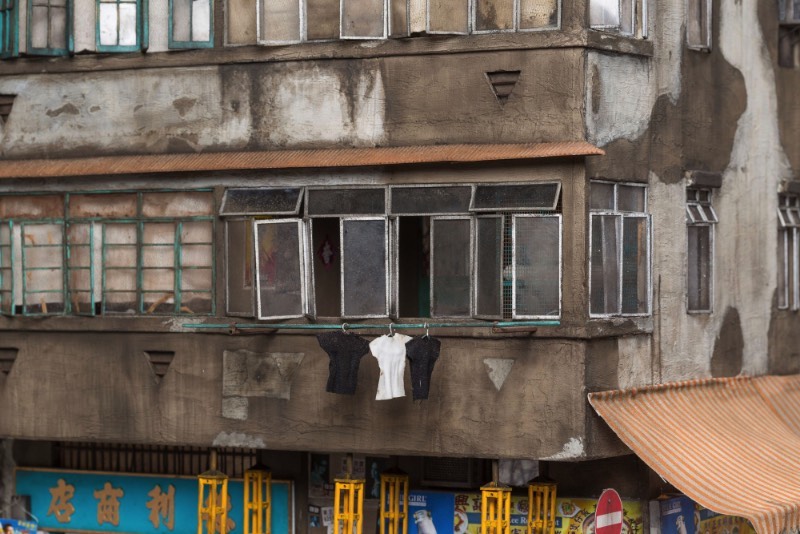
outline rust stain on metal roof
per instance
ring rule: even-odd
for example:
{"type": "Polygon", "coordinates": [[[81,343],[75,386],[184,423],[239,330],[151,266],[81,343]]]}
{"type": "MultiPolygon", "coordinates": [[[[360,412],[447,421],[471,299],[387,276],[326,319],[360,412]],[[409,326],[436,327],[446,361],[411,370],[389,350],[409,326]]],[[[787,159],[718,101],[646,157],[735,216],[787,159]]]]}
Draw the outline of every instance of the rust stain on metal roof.
{"type": "Polygon", "coordinates": [[[0,178],[37,178],[67,176],[92,176],[152,173],[208,171],[375,166],[430,163],[458,163],[603,155],[604,151],[585,141],[521,144],[445,145],[265,151],[176,154],[160,154],[64,159],[30,160],[0,160],[0,178]]]}

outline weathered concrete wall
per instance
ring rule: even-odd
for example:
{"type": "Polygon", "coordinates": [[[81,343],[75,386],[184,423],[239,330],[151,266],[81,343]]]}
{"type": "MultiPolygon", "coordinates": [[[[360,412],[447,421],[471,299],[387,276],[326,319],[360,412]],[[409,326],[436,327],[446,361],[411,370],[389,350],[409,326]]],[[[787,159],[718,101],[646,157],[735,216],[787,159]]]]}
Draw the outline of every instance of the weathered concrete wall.
{"type": "Polygon", "coordinates": [[[777,16],[769,1],[745,0],[738,2],[713,2],[713,41],[710,53],[687,50],[684,38],[685,4],[661,1],[653,8],[652,17],[656,19],[654,57],[619,57],[590,52],[587,62],[586,118],[588,138],[607,148],[607,157],[587,162],[588,175],[648,182],[653,226],[654,350],[651,375],[632,373],[627,366],[617,377],[630,385],[701,377],[764,373],[774,370],[797,368],[786,365],[790,346],[797,346],[798,340],[781,338],[791,320],[775,321],[774,293],[776,286],[777,183],[793,174],[783,146],[797,146],[790,125],[800,117],[800,110],[776,90],[775,61],[769,52],[777,38],[777,16]],[[712,314],[686,314],[687,235],[685,217],[685,170],[703,170],[723,173],[723,188],[714,191],[714,207],[721,222],[715,227],[714,310],[712,314]]]}
{"type": "Polygon", "coordinates": [[[25,158],[132,153],[182,152],[310,147],[395,145],[472,142],[511,142],[575,140],[582,138],[582,56],[576,48],[519,52],[393,57],[374,59],[283,62],[170,69],[151,69],[0,77],[0,94],[18,94],[11,117],[5,126],[0,125],[0,157],[25,158]],[[522,71],[509,100],[502,106],[497,100],[484,73],[501,70],[522,71]]]}
{"type": "Polygon", "coordinates": [[[442,352],[433,374],[429,400],[414,402],[410,396],[388,401],[374,401],[379,372],[376,359],[366,355],[361,361],[356,396],[327,394],[328,358],[312,335],[285,335],[232,336],[199,334],[39,334],[5,333],[2,344],[20,349],[9,376],[0,376],[0,404],[15,407],[0,420],[0,435],[33,439],[110,441],[126,443],[184,444],[391,454],[525,458],[580,459],[591,446],[585,434],[586,405],[581,386],[584,373],[584,345],[580,342],[515,339],[442,338],[442,352]],[[293,373],[269,373],[269,365],[225,368],[224,351],[243,350],[259,354],[266,363],[266,353],[302,353],[304,357],[293,373]],[[158,381],[144,352],[148,351],[175,351],[175,355],[165,375],[158,381]],[[490,359],[510,360],[511,371],[502,381],[492,380],[490,359]],[[264,384],[287,379],[288,400],[271,394],[264,384]],[[247,372],[248,396],[236,389],[236,372],[247,372]]]}

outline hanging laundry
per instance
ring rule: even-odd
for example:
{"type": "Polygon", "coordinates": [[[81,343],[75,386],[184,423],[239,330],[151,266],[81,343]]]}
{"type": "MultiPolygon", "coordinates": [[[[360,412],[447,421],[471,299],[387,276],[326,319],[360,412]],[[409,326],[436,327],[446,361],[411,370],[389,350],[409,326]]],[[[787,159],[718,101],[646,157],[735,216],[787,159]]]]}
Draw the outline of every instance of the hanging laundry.
{"type": "Polygon", "coordinates": [[[369,345],[373,355],[377,359],[380,369],[380,375],[376,400],[385,400],[406,396],[403,382],[406,356],[406,349],[405,344],[413,338],[409,336],[397,333],[392,335],[384,335],[373,340],[369,345]]]}
{"type": "Polygon", "coordinates": [[[317,334],[318,341],[321,347],[328,355],[330,359],[329,366],[329,375],[326,392],[353,395],[356,389],[360,359],[369,352],[370,345],[367,340],[358,336],[338,331],[317,334]]]}
{"type": "Polygon", "coordinates": [[[412,339],[406,345],[407,356],[411,363],[410,370],[412,384],[413,400],[419,400],[428,399],[430,382],[434,366],[439,357],[441,343],[439,339],[427,336],[412,339]]]}

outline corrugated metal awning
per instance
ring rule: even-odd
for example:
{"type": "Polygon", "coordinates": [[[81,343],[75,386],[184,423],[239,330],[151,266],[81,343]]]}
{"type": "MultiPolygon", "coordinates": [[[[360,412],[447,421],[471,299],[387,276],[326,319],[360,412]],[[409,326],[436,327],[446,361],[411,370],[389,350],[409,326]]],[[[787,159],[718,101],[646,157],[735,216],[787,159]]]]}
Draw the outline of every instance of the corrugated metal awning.
{"type": "Polygon", "coordinates": [[[161,154],[62,159],[18,160],[0,160],[0,178],[38,178],[64,176],[83,176],[202,171],[226,171],[243,170],[375,166],[428,163],[457,163],[603,155],[604,151],[585,141],[517,144],[467,144],[385,147],[202,153],[180,154],[161,154]]]}
{"type": "MultiPolygon", "coordinates": [[[[784,380],[778,377],[738,377],[683,382],[636,389],[589,394],[589,402],[626,445],[662,477],[695,501],[716,512],[748,518],[760,534],[777,534],[787,529],[800,527],[800,435],[787,425],[774,406],[781,403],[791,404],[793,399],[782,396],[780,387],[784,380]],[[765,396],[761,391],[770,391],[774,394],[765,396]],[[776,405],[775,396],[782,400],[776,405]]],[[[785,381],[797,386],[799,378],[793,377],[785,381]]],[[[799,397],[794,388],[794,401],[799,397]]],[[[791,412],[796,415],[796,404],[791,412]]]]}

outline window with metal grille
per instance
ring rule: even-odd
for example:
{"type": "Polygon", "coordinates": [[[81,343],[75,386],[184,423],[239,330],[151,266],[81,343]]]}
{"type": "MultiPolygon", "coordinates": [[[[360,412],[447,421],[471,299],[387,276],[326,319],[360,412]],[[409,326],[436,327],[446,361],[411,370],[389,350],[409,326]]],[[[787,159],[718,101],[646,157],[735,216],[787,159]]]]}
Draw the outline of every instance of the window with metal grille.
{"type": "Polygon", "coordinates": [[[96,40],[97,50],[101,52],[123,52],[140,50],[143,43],[143,38],[147,25],[147,17],[142,11],[142,0],[97,0],[97,17],[96,40]]]}
{"type": "Polygon", "coordinates": [[[0,0],[0,58],[17,56],[18,52],[18,9],[17,0],[0,0]]]}
{"type": "Polygon", "coordinates": [[[71,26],[70,22],[73,10],[73,0],[30,0],[28,7],[27,48],[27,53],[41,55],[67,55],[70,51],[70,42],[71,26]]]}
{"type": "Polygon", "coordinates": [[[0,197],[0,308],[4,314],[38,315],[155,314],[210,314],[214,312],[213,199],[210,191],[85,193],[60,195],[9,195],[0,197]]]}
{"type": "Polygon", "coordinates": [[[793,194],[780,194],[779,198],[778,217],[778,307],[781,309],[800,310],[800,196],[793,194]]]}
{"type": "Polygon", "coordinates": [[[540,182],[523,184],[429,185],[355,188],[310,187],[305,190],[305,219],[284,217],[300,214],[299,192],[274,189],[226,192],[221,216],[231,215],[228,224],[228,313],[246,315],[255,300],[257,317],[277,319],[308,315],[349,318],[400,316],[406,317],[528,319],[561,317],[561,245],[560,182],[540,182]],[[246,242],[252,242],[254,263],[246,256],[246,242]],[[253,219],[241,218],[245,212],[253,219]]]}
{"type": "Polygon", "coordinates": [[[650,314],[651,275],[650,270],[650,217],[647,211],[647,188],[642,185],[593,181],[591,185],[590,204],[590,275],[589,279],[590,303],[590,315],[594,317],[620,316],[641,316],[650,314]]]}
{"type": "Polygon", "coordinates": [[[709,313],[713,311],[713,270],[714,248],[714,227],[718,221],[717,215],[712,205],[712,189],[700,188],[688,188],[686,212],[688,253],[687,258],[687,311],[693,312],[709,313]]]}
{"type": "Polygon", "coordinates": [[[173,49],[194,48],[206,48],[213,47],[213,0],[170,0],[169,4],[170,14],[169,37],[169,48],[173,49]]]}
{"type": "MultiPolygon", "coordinates": [[[[76,470],[169,475],[174,476],[196,476],[209,469],[210,447],[186,447],[96,443],[88,442],[57,442],[55,448],[56,468],[76,470]]],[[[257,449],[224,448],[214,448],[217,453],[217,469],[233,478],[242,478],[246,470],[257,462],[257,449]]]]}

